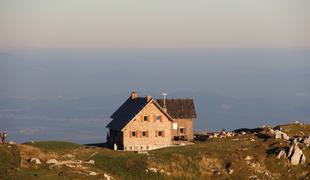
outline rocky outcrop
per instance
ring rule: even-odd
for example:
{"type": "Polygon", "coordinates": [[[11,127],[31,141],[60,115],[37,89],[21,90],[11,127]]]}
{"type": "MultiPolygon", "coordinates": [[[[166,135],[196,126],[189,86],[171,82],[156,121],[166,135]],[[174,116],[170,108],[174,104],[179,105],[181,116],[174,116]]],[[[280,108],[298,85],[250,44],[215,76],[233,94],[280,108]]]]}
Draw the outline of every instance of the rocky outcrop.
{"type": "Polygon", "coordinates": [[[283,139],[288,141],[290,139],[288,135],[286,133],[279,130],[275,130],[271,129],[269,131],[270,134],[274,135],[274,138],[279,139],[283,139]]]}
{"type": "Polygon", "coordinates": [[[298,165],[299,163],[304,164],[306,160],[306,158],[302,151],[298,146],[298,143],[295,143],[295,144],[291,146],[289,150],[288,157],[292,165],[298,165]]]}

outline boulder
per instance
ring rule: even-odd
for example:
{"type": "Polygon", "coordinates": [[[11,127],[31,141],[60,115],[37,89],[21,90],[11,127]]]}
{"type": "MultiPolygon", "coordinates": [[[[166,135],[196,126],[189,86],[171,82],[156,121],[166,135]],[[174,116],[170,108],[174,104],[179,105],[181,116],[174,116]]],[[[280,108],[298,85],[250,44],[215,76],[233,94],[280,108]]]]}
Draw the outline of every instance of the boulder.
{"type": "Polygon", "coordinates": [[[289,152],[288,157],[292,165],[298,165],[300,163],[305,163],[306,159],[306,158],[301,149],[299,148],[297,143],[295,143],[295,144],[291,146],[289,152]]]}
{"type": "Polygon", "coordinates": [[[285,133],[279,130],[275,130],[273,134],[276,139],[280,139],[289,140],[290,139],[288,135],[285,133]]]}
{"type": "Polygon", "coordinates": [[[50,159],[46,161],[46,164],[57,164],[59,162],[55,159],[50,159]]]}

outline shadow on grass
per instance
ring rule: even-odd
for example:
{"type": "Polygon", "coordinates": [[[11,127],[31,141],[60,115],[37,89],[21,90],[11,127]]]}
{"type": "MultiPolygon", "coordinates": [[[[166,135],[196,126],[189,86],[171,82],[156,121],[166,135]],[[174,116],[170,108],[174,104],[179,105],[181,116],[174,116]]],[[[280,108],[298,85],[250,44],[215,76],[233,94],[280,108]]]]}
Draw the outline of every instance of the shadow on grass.
{"type": "Polygon", "coordinates": [[[272,138],[270,135],[261,133],[257,133],[259,134],[255,134],[256,137],[260,139],[264,139],[262,140],[266,141],[271,138],[272,138]]]}
{"type": "Polygon", "coordinates": [[[87,147],[88,146],[92,146],[106,148],[111,148],[111,146],[106,142],[104,143],[95,143],[85,144],[83,145],[87,147]]]}

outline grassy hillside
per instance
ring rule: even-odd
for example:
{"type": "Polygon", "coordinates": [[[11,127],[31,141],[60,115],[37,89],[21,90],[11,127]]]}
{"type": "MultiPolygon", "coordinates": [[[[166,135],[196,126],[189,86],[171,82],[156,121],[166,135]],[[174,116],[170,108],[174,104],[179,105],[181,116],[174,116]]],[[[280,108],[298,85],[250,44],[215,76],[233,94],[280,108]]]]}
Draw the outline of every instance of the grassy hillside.
{"type": "MultiPolygon", "coordinates": [[[[263,132],[261,133],[244,135],[221,139],[214,138],[204,142],[198,142],[192,145],[168,148],[151,151],[147,154],[139,154],[132,152],[113,151],[107,148],[102,147],[78,145],[73,143],[54,141],[49,141],[29,143],[18,145],[0,145],[0,179],[101,179],[106,179],[108,174],[116,179],[214,179],[279,179],[283,180],[300,179],[310,179],[310,148],[305,146],[300,146],[306,157],[306,163],[295,166],[291,165],[287,159],[277,159],[276,156],[280,149],[287,148],[290,146],[289,142],[282,140],[274,139],[263,132]],[[79,160],[83,162],[80,166],[72,167],[63,165],[61,166],[52,166],[45,163],[49,159],[56,159],[63,162],[68,161],[75,161],[79,160]],[[33,157],[39,158],[41,162],[40,166],[28,161],[33,157]],[[96,176],[89,175],[89,172],[96,172],[96,176]],[[94,160],[95,164],[87,163],[90,160],[94,160]]],[[[283,130],[293,136],[301,135],[310,136],[310,125],[299,125],[293,124],[281,126],[283,130]]]]}

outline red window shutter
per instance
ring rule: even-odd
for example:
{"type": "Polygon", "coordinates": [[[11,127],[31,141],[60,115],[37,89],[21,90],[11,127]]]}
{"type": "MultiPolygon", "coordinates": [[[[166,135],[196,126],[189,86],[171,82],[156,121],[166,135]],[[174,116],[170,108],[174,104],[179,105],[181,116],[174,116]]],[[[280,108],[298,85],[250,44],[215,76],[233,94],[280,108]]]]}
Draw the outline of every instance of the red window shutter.
{"type": "Polygon", "coordinates": [[[164,116],[160,115],[160,122],[163,122],[163,117],[164,116]]]}
{"type": "Polygon", "coordinates": [[[136,131],[136,136],[139,137],[141,137],[139,135],[139,131],[136,131]]]}
{"type": "Polygon", "coordinates": [[[158,131],[156,129],[155,133],[155,137],[158,137],[158,131]]]}
{"type": "Polygon", "coordinates": [[[156,122],[156,115],[153,115],[154,123],[156,122]]]}
{"type": "Polygon", "coordinates": [[[162,131],[162,137],[165,137],[165,131],[162,131]]]}
{"type": "Polygon", "coordinates": [[[149,131],[146,131],[146,137],[149,137],[149,131]]]}
{"type": "Polygon", "coordinates": [[[147,117],[149,123],[151,118],[150,117],[152,116],[149,115],[147,117]]]}
{"type": "Polygon", "coordinates": [[[131,139],[132,135],[132,131],[129,131],[129,136],[131,139]]]}

